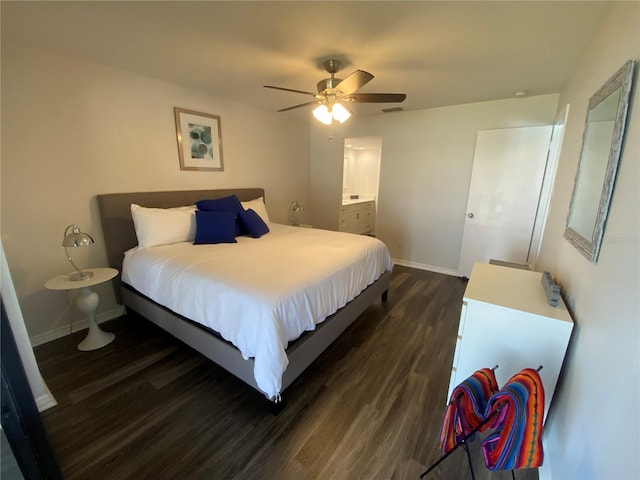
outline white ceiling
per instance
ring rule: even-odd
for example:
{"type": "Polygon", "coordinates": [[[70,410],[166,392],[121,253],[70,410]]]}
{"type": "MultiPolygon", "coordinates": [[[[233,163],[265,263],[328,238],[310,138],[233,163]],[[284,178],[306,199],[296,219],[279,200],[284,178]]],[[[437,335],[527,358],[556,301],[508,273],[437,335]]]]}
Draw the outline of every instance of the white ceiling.
{"type": "MultiPolygon", "coordinates": [[[[316,83],[327,76],[321,62],[333,57],[343,61],[342,79],[357,68],[376,75],[360,92],[407,93],[407,99],[401,105],[405,111],[513,97],[515,91],[526,90],[533,95],[559,92],[606,13],[609,2],[583,1],[469,1],[351,2],[139,1],[7,2],[2,2],[2,42],[23,44],[154,77],[270,111],[313,100],[305,95],[262,88],[266,84],[314,92],[316,83]]],[[[397,104],[353,105],[355,115],[373,114],[397,104]]],[[[280,114],[297,115],[306,108],[280,114]]]]}

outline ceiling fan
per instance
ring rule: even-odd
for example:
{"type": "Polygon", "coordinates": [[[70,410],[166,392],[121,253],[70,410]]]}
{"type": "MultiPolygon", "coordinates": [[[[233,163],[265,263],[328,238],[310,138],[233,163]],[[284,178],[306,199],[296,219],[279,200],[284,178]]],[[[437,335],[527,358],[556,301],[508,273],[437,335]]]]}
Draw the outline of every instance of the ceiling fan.
{"type": "Polygon", "coordinates": [[[338,60],[328,60],[323,63],[325,68],[331,77],[323,79],[317,85],[317,93],[274,86],[263,85],[268,88],[313,96],[314,100],[278,110],[278,113],[312,105],[318,105],[313,112],[315,117],[323,123],[329,125],[334,119],[342,123],[348,119],[352,113],[347,103],[397,103],[405,100],[407,94],[393,93],[355,93],[362,87],[374,78],[372,74],[358,69],[344,79],[335,78],[335,74],[341,69],[342,63],[338,60]]]}

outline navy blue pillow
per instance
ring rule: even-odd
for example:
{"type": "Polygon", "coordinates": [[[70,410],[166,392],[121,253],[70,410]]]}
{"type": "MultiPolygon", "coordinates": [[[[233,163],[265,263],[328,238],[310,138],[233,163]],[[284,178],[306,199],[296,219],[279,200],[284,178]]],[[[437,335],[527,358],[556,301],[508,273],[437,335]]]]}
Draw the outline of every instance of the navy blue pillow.
{"type": "Polygon", "coordinates": [[[236,243],[235,236],[236,218],[237,214],[233,212],[211,212],[196,210],[196,230],[194,244],[236,243]]]}
{"type": "Polygon", "coordinates": [[[258,238],[265,234],[269,232],[269,228],[259,215],[252,209],[248,209],[243,211],[238,214],[238,218],[246,231],[250,236],[254,238],[258,238]]]}
{"type": "Polygon", "coordinates": [[[196,205],[199,210],[208,211],[227,211],[236,212],[244,210],[238,198],[234,195],[229,196],[216,199],[207,199],[196,202],[196,205]]]}
{"type": "MultiPolygon", "coordinates": [[[[237,214],[244,211],[240,201],[236,195],[230,195],[230,196],[214,199],[207,199],[196,201],[197,210],[213,212],[232,212],[237,214]]],[[[237,220],[235,232],[236,236],[245,234],[246,232],[243,226],[239,220],[237,220]]]]}

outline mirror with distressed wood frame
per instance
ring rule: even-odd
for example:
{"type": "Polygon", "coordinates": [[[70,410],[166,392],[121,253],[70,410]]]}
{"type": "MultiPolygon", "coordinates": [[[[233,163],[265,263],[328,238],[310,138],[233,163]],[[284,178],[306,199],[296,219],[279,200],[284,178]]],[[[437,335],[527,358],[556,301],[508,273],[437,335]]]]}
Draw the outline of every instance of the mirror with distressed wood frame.
{"type": "Polygon", "coordinates": [[[598,258],[618,166],[624,135],[634,68],[634,60],[628,60],[589,100],[581,153],[564,236],[591,262],[596,263],[598,258]]]}

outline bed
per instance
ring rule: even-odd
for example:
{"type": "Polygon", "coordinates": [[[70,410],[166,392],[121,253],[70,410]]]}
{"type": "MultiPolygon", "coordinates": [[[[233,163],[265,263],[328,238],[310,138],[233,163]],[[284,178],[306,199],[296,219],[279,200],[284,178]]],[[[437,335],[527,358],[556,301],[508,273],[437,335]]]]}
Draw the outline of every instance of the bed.
{"type": "Polygon", "coordinates": [[[123,273],[116,280],[116,295],[128,309],[135,311],[218,364],[277,404],[281,403],[282,393],[344,330],[378,298],[385,302],[390,281],[392,264],[386,247],[376,239],[344,233],[296,227],[268,222],[269,233],[259,238],[237,237],[237,243],[214,245],[193,245],[187,242],[143,248],[139,247],[131,209],[132,204],[153,208],[168,209],[193,205],[201,199],[219,199],[234,195],[245,205],[255,205],[256,199],[264,198],[264,190],[260,188],[102,194],[97,197],[109,264],[123,273]],[[349,251],[352,247],[363,251],[361,260],[355,260],[349,251]],[[336,258],[336,268],[329,267],[329,258],[336,258]],[[321,260],[307,264],[313,257],[321,260]]]}

